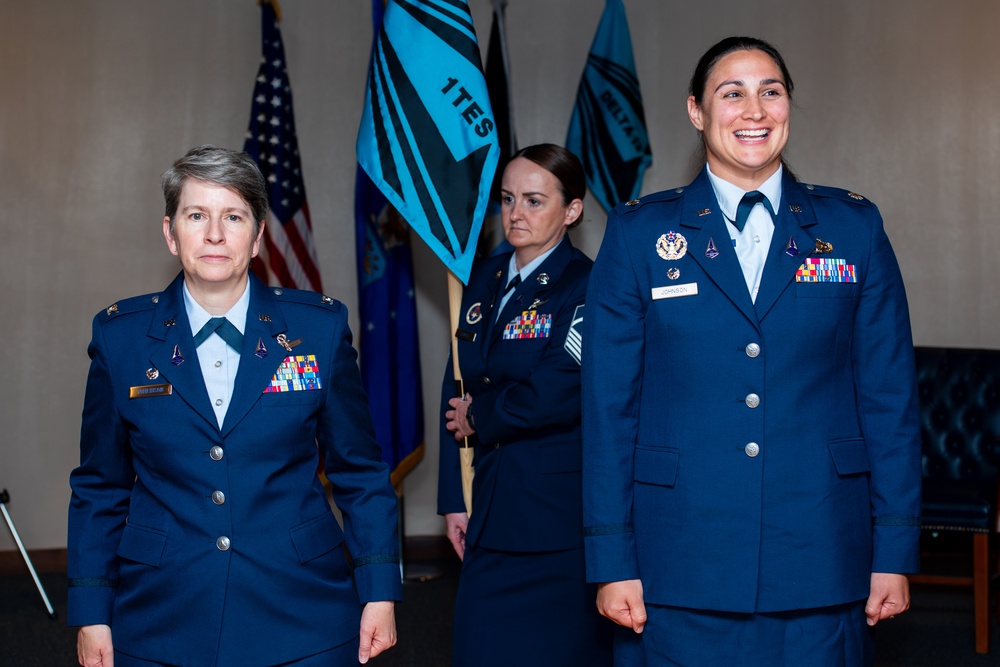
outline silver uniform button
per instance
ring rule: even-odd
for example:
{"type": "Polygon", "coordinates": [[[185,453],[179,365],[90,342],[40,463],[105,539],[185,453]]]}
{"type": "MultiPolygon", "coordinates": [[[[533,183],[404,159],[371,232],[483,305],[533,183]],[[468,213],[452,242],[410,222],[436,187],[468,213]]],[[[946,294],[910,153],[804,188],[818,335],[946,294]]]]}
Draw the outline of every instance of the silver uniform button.
{"type": "Polygon", "coordinates": [[[218,461],[222,460],[224,455],[224,451],[222,447],[218,446],[213,446],[210,450],[209,454],[213,460],[218,461]]]}
{"type": "Polygon", "coordinates": [[[217,539],[216,544],[217,548],[221,551],[227,551],[230,549],[231,543],[230,539],[226,536],[222,536],[217,539]]]}
{"type": "Polygon", "coordinates": [[[744,450],[747,456],[752,458],[757,456],[760,452],[760,448],[758,444],[754,442],[750,442],[745,446],[744,450]]]}
{"type": "Polygon", "coordinates": [[[760,346],[756,343],[751,343],[746,346],[745,351],[748,357],[755,358],[760,354],[760,346]]]}
{"type": "Polygon", "coordinates": [[[750,408],[755,408],[759,406],[760,402],[760,397],[755,393],[749,393],[745,398],[745,404],[750,408]]]}
{"type": "Polygon", "coordinates": [[[215,490],[212,495],[212,499],[213,503],[217,505],[221,505],[225,503],[225,494],[219,490],[215,490]]]}
{"type": "Polygon", "coordinates": [[[488,386],[491,385],[491,380],[489,377],[484,376],[482,379],[483,384],[488,386]]]}
{"type": "Polygon", "coordinates": [[[222,361],[221,360],[217,360],[214,365],[217,368],[221,367],[222,363],[222,361]]]}
{"type": "Polygon", "coordinates": [[[215,405],[218,406],[222,406],[223,402],[224,401],[220,398],[218,398],[217,400],[216,398],[215,405]]]}

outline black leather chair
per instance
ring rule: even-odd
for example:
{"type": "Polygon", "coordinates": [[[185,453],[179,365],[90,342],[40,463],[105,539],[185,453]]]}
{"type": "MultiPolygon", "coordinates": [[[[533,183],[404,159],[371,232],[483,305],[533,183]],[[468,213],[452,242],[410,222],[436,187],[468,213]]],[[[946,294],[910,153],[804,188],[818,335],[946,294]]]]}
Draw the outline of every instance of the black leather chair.
{"type": "Polygon", "coordinates": [[[989,653],[990,587],[993,570],[1000,568],[1000,561],[997,557],[998,513],[1000,495],[1000,350],[919,347],[915,350],[921,413],[923,484],[922,529],[932,537],[950,533],[969,533],[972,537],[972,576],[921,573],[910,578],[918,583],[972,585],[974,592],[976,652],[989,653]]]}

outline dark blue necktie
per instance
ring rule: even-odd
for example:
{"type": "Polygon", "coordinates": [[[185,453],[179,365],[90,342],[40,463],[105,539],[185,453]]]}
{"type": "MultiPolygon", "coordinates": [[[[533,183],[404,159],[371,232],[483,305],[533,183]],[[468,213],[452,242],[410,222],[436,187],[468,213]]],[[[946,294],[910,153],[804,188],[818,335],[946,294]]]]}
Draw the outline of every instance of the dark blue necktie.
{"type": "Polygon", "coordinates": [[[774,213],[771,207],[770,202],[761,191],[753,191],[745,194],[741,200],[738,206],[736,218],[733,222],[734,226],[742,233],[749,216],[754,206],[758,203],[763,203],[773,217],[774,213]]]}
{"type": "Polygon", "coordinates": [[[216,333],[232,348],[237,352],[241,351],[243,336],[235,326],[224,317],[216,317],[210,319],[194,337],[194,343],[197,349],[212,333],[216,333]]]}
{"type": "Polygon", "coordinates": [[[502,296],[504,297],[521,283],[521,278],[518,272],[510,281],[507,285],[504,291],[502,296]]]}

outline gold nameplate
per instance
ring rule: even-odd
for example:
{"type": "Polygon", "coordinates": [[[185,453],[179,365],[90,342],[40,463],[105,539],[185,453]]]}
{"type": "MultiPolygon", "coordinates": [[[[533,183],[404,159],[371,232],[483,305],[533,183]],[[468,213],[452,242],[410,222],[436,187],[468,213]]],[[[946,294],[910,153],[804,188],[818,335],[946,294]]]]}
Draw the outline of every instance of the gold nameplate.
{"type": "Polygon", "coordinates": [[[130,387],[129,399],[172,395],[172,385],[168,383],[160,384],[138,386],[134,386],[130,387]]]}

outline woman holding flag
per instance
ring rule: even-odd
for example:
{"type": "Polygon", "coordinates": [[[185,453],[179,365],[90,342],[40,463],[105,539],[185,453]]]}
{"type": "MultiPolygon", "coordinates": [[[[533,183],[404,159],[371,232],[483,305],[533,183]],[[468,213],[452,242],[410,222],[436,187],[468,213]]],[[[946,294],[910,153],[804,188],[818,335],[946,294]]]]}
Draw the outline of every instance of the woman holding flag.
{"type": "Polygon", "coordinates": [[[560,146],[540,144],[517,151],[503,173],[501,193],[503,230],[514,250],[485,260],[473,273],[463,298],[457,339],[459,362],[467,393],[455,399],[450,360],[443,390],[438,511],[446,517],[448,536],[463,563],[454,619],[453,665],[610,665],[612,625],[598,615],[593,603],[596,588],[584,582],[581,483],[580,331],[591,260],[573,246],[566,232],[580,223],[587,185],[579,158],[560,146]],[[463,500],[458,445],[466,441],[475,448],[472,511],[468,514],[463,500]]]}

